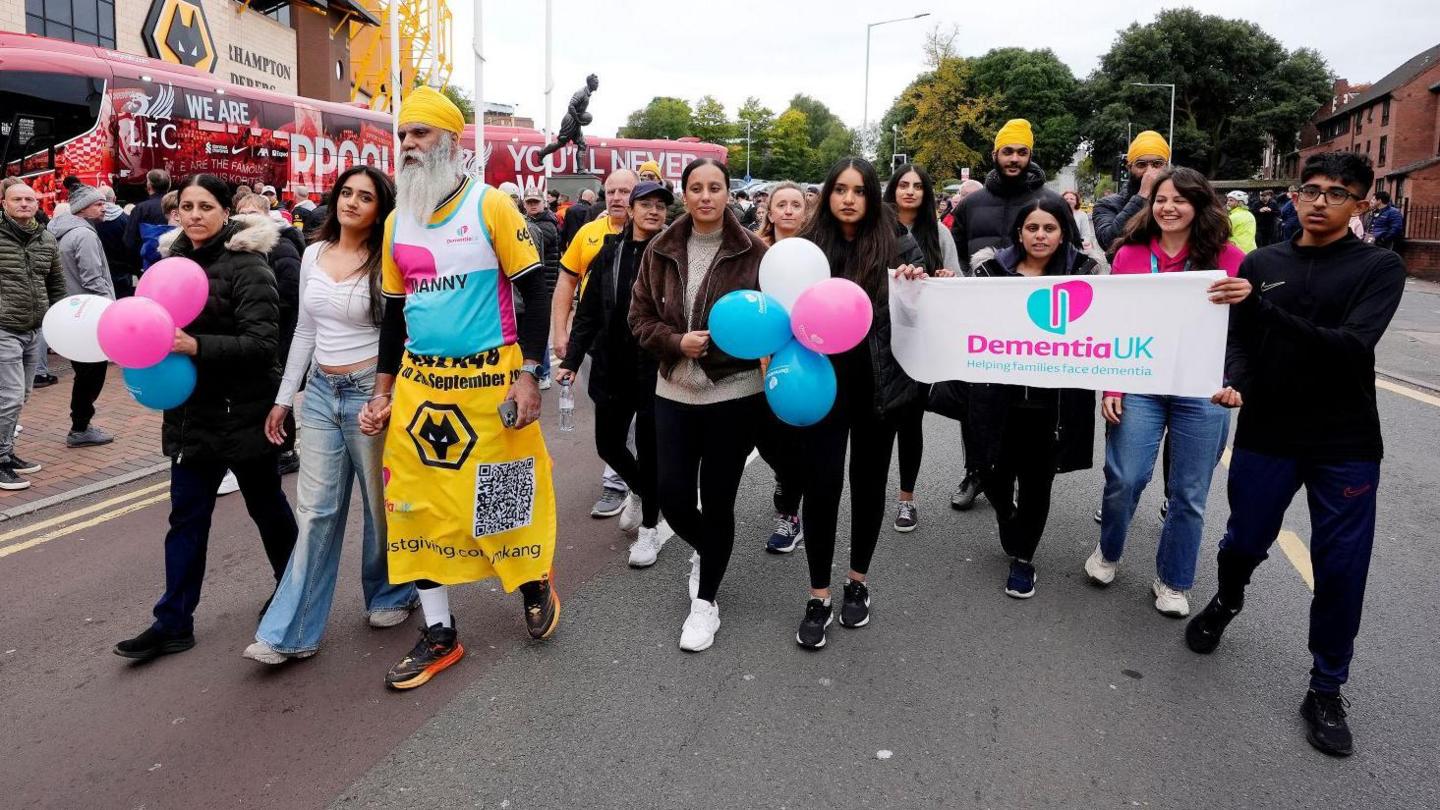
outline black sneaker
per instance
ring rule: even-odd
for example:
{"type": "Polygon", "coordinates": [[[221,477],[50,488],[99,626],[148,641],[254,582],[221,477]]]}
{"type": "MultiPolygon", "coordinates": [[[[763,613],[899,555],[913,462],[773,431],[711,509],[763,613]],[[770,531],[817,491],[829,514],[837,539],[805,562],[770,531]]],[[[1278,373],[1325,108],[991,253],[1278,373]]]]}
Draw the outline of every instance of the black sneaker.
{"type": "Polygon", "coordinates": [[[54,385],[58,382],[58,377],[52,374],[38,374],[34,376],[32,387],[35,389],[45,388],[54,385]]]}
{"type": "Polygon", "coordinates": [[[1308,691],[1301,707],[1301,714],[1307,725],[1307,741],[1315,748],[1331,756],[1344,757],[1353,754],[1353,738],[1347,724],[1345,707],[1350,703],[1339,693],[1322,693],[1312,690],[1308,691]]]}
{"type": "Polygon", "coordinates": [[[1017,599],[1027,599],[1033,596],[1035,592],[1036,570],[1033,564],[1012,559],[1005,588],[1005,594],[1017,599]]]}
{"type": "Polygon", "coordinates": [[[807,602],[805,615],[796,634],[796,641],[802,647],[815,650],[822,649],[827,643],[826,630],[834,618],[832,607],[819,598],[812,597],[807,602]]]}
{"type": "Polygon", "coordinates": [[[31,462],[23,460],[17,455],[12,452],[10,458],[9,465],[14,472],[18,474],[32,474],[40,472],[43,468],[43,465],[37,462],[31,462]]]}
{"type": "Polygon", "coordinates": [[[956,491],[951,500],[951,507],[960,511],[966,511],[971,509],[981,492],[980,478],[976,472],[967,470],[966,474],[956,491]]]}
{"type": "Polygon", "coordinates": [[[893,528],[896,532],[907,533],[914,531],[918,524],[918,509],[913,501],[899,501],[893,528]]]}
{"type": "Polygon", "coordinates": [[[1215,650],[1227,625],[1241,611],[1242,605],[1233,609],[1222,605],[1218,593],[1207,605],[1202,612],[1194,617],[1187,625],[1185,635],[1186,644],[1194,653],[1209,654],[1215,650]]]}
{"type": "Polygon", "coordinates": [[[195,645],[194,633],[180,634],[169,634],[152,627],[135,637],[117,643],[113,650],[116,655],[134,660],[147,661],[164,655],[178,653],[191,649],[195,645]]]}
{"type": "Polygon", "coordinates": [[[298,454],[295,450],[292,450],[281,453],[278,458],[277,465],[278,473],[282,476],[297,472],[300,466],[300,460],[298,454]]]}
{"type": "Polygon", "coordinates": [[[531,581],[520,586],[524,601],[526,622],[529,635],[536,640],[549,638],[557,630],[561,607],[558,595],[548,580],[531,581]]]}
{"type": "Polygon", "coordinates": [[[459,643],[453,617],[449,628],[438,623],[421,629],[421,639],[411,651],[391,668],[386,676],[386,684],[395,689],[409,689],[418,687],[429,681],[432,677],[460,660],[464,654],[464,647],[459,643]]]}
{"type": "Polygon", "coordinates": [[[11,464],[4,463],[0,465],[0,490],[9,491],[15,491],[27,489],[31,486],[29,481],[19,476],[11,464]]]}
{"type": "Polygon", "coordinates": [[[775,520],[775,527],[766,544],[766,551],[775,554],[785,554],[793,552],[803,540],[803,530],[799,515],[789,515],[777,514],[775,520]]]}
{"type": "Polygon", "coordinates": [[[843,590],[843,601],[839,621],[841,626],[851,629],[862,627],[868,624],[870,618],[869,611],[870,599],[867,585],[862,581],[848,580],[843,590]]]}

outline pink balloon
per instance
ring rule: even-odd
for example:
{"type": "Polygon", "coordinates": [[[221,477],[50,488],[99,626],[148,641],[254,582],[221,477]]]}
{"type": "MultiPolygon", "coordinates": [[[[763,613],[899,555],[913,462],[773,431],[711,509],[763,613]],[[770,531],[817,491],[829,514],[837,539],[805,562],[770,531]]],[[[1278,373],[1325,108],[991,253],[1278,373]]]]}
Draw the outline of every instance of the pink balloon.
{"type": "Polygon", "coordinates": [[[138,297],[122,298],[106,309],[99,320],[97,332],[100,346],[110,360],[125,368],[141,369],[158,364],[169,354],[173,345],[176,327],[172,316],[162,305],[151,299],[138,297]]]}
{"type": "Polygon", "coordinates": [[[144,272],[136,289],[136,295],[159,303],[171,316],[176,327],[182,328],[190,324],[202,311],[208,297],[209,287],[208,278],[204,270],[195,262],[185,257],[170,257],[157,262],[144,272]]]}
{"type": "Polygon", "coordinates": [[[799,295],[791,311],[792,332],[803,347],[824,354],[838,354],[857,346],[867,335],[873,321],[873,306],[867,294],[856,283],[840,278],[832,278],[814,284],[799,295]]]}

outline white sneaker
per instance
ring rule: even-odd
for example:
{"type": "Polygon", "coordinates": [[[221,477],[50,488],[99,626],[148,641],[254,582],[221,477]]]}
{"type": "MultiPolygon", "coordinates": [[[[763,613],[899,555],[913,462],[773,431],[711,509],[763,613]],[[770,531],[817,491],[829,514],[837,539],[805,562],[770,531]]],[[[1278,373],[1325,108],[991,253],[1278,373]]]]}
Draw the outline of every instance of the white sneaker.
{"type": "Polygon", "coordinates": [[[1155,609],[1164,615],[1179,618],[1188,617],[1190,609],[1186,592],[1177,590],[1171,588],[1157,577],[1152,584],[1152,590],[1156,596],[1155,609]]]}
{"type": "Polygon", "coordinates": [[[1093,552],[1084,563],[1084,570],[1088,578],[1093,582],[1100,585],[1110,585],[1114,580],[1117,572],[1119,560],[1113,562],[1105,560],[1098,544],[1093,552]]]}
{"type": "Polygon", "coordinates": [[[232,471],[227,470],[224,477],[217,490],[217,496],[222,496],[234,493],[239,490],[239,485],[237,479],[232,471]]]}
{"type": "Polygon", "coordinates": [[[397,626],[406,622],[412,614],[413,609],[408,607],[377,610],[372,612],[368,616],[368,624],[374,628],[387,628],[397,626]]]}
{"type": "Polygon", "coordinates": [[[314,650],[290,654],[278,651],[273,648],[265,642],[257,641],[248,646],[242,653],[243,657],[268,665],[279,665],[290,659],[302,659],[310,657],[316,654],[314,650]]]}
{"type": "Polygon", "coordinates": [[[681,649],[691,652],[703,651],[713,645],[714,637],[720,625],[718,607],[716,603],[696,598],[692,600],[690,612],[682,627],[680,643],[681,649]]]}
{"type": "Polygon", "coordinates": [[[690,559],[691,567],[687,578],[689,598],[693,601],[697,599],[698,595],[700,575],[700,558],[697,552],[693,552],[690,559]]]}
{"type": "Polygon", "coordinates": [[[632,490],[627,496],[625,505],[619,517],[618,524],[621,531],[631,532],[640,528],[643,518],[642,502],[640,497],[632,490]]]}
{"type": "Polygon", "coordinates": [[[630,545],[628,565],[633,568],[647,568],[656,562],[658,554],[663,547],[664,541],[660,539],[658,528],[649,528],[641,527],[639,531],[638,538],[630,545]]]}

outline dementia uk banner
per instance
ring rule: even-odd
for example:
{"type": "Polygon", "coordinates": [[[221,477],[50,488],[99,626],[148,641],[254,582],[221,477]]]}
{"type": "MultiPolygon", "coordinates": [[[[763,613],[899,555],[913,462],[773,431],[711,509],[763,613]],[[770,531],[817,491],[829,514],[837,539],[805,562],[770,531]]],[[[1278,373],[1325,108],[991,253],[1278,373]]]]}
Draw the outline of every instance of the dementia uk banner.
{"type": "Polygon", "coordinates": [[[1208,398],[1222,387],[1228,307],[1210,303],[1206,290],[1211,283],[1226,276],[1221,270],[1140,275],[990,279],[950,278],[913,281],[890,279],[892,347],[896,359],[912,378],[927,383],[951,380],[1057,388],[1063,387],[1208,398]]]}

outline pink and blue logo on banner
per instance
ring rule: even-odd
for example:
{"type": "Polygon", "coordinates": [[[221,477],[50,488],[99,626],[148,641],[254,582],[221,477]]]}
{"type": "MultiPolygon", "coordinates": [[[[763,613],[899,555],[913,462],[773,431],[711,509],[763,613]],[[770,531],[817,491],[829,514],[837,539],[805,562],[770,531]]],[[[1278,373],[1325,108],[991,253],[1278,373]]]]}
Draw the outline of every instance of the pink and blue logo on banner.
{"type": "Polygon", "coordinates": [[[1065,334],[1068,325],[1078,320],[1089,310],[1094,298],[1093,288],[1086,281],[1074,280],[1056,284],[1048,290],[1043,289],[1032,292],[1027,300],[1027,311],[1031,321],[1041,329],[1057,334],[1065,334]]]}

